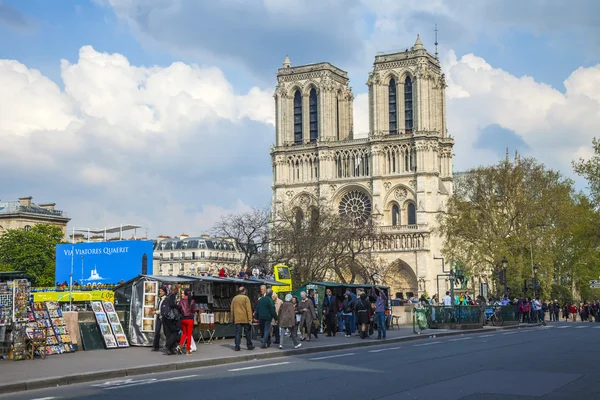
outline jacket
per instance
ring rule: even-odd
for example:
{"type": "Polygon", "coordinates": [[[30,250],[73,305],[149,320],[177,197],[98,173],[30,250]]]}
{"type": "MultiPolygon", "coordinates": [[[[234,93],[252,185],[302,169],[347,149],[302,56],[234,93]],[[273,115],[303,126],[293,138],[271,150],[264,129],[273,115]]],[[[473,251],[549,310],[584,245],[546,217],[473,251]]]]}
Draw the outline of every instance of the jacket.
{"type": "Polygon", "coordinates": [[[177,300],[177,296],[173,293],[172,293],[168,295],[162,303],[160,312],[162,317],[168,317],[168,312],[169,314],[170,309],[177,309],[179,312],[179,306],[177,300]]]}
{"type": "Polygon", "coordinates": [[[180,303],[181,311],[181,319],[184,320],[189,320],[194,318],[195,308],[195,301],[191,299],[191,302],[188,306],[188,300],[186,299],[182,299],[180,303]]]}
{"type": "Polygon", "coordinates": [[[250,324],[252,321],[252,312],[250,300],[247,296],[243,294],[239,294],[234,297],[232,301],[230,309],[232,318],[234,324],[250,324]]]}
{"type": "Polygon", "coordinates": [[[274,303],[272,299],[268,296],[264,296],[260,298],[260,299],[257,305],[257,312],[259,320],[269,320],[273,319],[277,320],[278,318],[275,309],[274,303]]]}
{"type": "Polygon", "coordinates": [[[323,304],[323,313],[324,315],[335,314],[340,310],[338,308],[336,296],[333,295],[329,297],[325,297],[323,304]]]}
{"type": "MultiPolygon", "coordinates": [[[[283,303],[283,302],[280,298],[276,298],[278,299],[274,301],[275,311],[276,315],[279,315],[279,311],[281,306],[283,303]]],[[[276,321],[274,318],[272,321],[272,325],[276,325],[276,321]]]]}
{"type": "Polygon", "coordinates": [[[290,302],[285,302],[280,306],[278,316],[279,320],[278,320],[280,328],[291,328],[295,327],[296,323],[296,312],[295,305],[290,302]]]}

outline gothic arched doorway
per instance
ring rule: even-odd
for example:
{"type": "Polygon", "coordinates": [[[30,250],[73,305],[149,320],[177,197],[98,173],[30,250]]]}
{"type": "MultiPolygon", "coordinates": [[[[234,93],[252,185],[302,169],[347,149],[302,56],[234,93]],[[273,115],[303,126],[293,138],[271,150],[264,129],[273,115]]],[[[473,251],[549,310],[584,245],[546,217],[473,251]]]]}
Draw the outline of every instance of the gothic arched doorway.
{"type": "Polygon", "coordinates": [[[400,259],[399,259],[391,263],[387,271],[384,282],[391,287],[391,292],[394,297],[396,292],[402,292],[404,297],[406,298],[408,293],[413,293],[413,296],[417,296],[418,290],[418,282],[417,277],[412,268],[407,263],[400,259]]]}

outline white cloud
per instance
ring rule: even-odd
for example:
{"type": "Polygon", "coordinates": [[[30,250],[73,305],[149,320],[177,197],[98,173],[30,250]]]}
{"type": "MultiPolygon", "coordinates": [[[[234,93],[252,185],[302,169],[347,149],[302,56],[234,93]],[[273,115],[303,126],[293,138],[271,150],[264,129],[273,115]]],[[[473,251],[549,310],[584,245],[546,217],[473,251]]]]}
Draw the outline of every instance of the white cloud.
{"type": "Polygon", "coordinates": [[[564,82],[566,92],[562,93],[557,89],[526,76],[518,77],[491,66],[481,58],[469,53],[458,60],[451,52],[444,60],[444,66],[448,80],[448,124],[450,132],[456,139],[456,165],[460,170],[478,163],[489,163],[489,158],[482,152],[478,158],[473,145],[481,129],[494,124],[513,131],[522,137],[532,150],[530,155],[535,157],[566,174],[571,172],[570,161],[586,147],[590,147],[592,138],[600,129],[600,100],[597,89],[600,85],[600,65],[588,68],[578,68],[564,82]]]}
{"type": "Polygon", "coordinates": [[[254,184],[260,185],[259,193],[251,196],[253,206],[269,200],[269,163],[263,161],[274,138],[274,116],[272,90],[254,87],[244,94],[237,94],[219,67],[202,67],[177,62],[165,67],[134,67],[124,55],[100,53],[89,46],[83,46],[76,64],[62,59],[61,68],[64,91],[43,75],[14,60],[0,60],[0,180],[4,183],[2,199],[32,194],[35,201],[55,201],[68,212],[77,226],[101,226],[124,223],[146,223],[154,236],[176,228],[199,234],[199,229],[208,229],[221,213],[246,209],[238,196],[254,184]]]}

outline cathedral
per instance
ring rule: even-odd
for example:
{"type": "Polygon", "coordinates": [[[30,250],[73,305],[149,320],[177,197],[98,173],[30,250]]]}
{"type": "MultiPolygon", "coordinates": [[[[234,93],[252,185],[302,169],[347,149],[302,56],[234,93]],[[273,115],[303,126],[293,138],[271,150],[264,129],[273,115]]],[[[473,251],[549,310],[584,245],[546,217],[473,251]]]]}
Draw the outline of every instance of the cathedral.
{"type": "Polygon", "coordinates": [[[446,119],[445,79],[437,56],[427,52],[418,36],[414,46],[402,52],[377,55],[367,81],[369,105],[369,131],[367,137],[355,137],[353,126],[353,95],[347,72],[327,62],[294,66],[287,56],[277,75],[277,86],[274,94],[276,117],[276,143],[271,149],[273,173],[273,207],[282,206],[296,208],[304,215],[309,215],[311,207],[324,202],[342,215],[360,221],[371,217],[377,226],[378,238],[373,252],[390,267],[383,282],[397,291],[419,295],[426,291],[430,295],[447,290],[447,281],[438,275],[443,273],[441,255],[442,239],[434,234],[438,215],[443,212],[453,188],[452,161],[454,140],[447,134],[446,119]]]}

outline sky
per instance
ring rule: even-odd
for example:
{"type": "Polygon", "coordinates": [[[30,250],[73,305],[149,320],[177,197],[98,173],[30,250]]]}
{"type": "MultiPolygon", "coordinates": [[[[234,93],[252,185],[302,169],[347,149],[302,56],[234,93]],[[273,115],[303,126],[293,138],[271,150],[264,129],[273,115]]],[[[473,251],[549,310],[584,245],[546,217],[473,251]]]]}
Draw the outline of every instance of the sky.
{"type": "Polygon", "coordinates": [[[455,138],[455,172],[501,160],[507,148],[533,158],[575,180],[578,188],[585,189],[585,182],[572,174],[571,160],[592,155],[591,142],[600,125],[600,25],[596,21],[600,8],[598,0],[551,1],[483,0],[113,0],[0,0],[0,199],[6,201],[32,195],[36,203],[55,202],[72,220],[69,227],[88,228],[134,224],[148,227],[148,236],[207,233],[221,215],[267,206],[271,196],[271,171],[269,149],[275,140],[273,95],[277,72],[287,53],[293,65],[327,61],[349,72],[354,94],[355,131],[358,136],[368,134],[367,81],[376,53],[410,49],[418,33],[429,52],[434,52],[434,27],[437,23],[440,60],[447,79],[447,117],[449,133],[455,138]]]}

